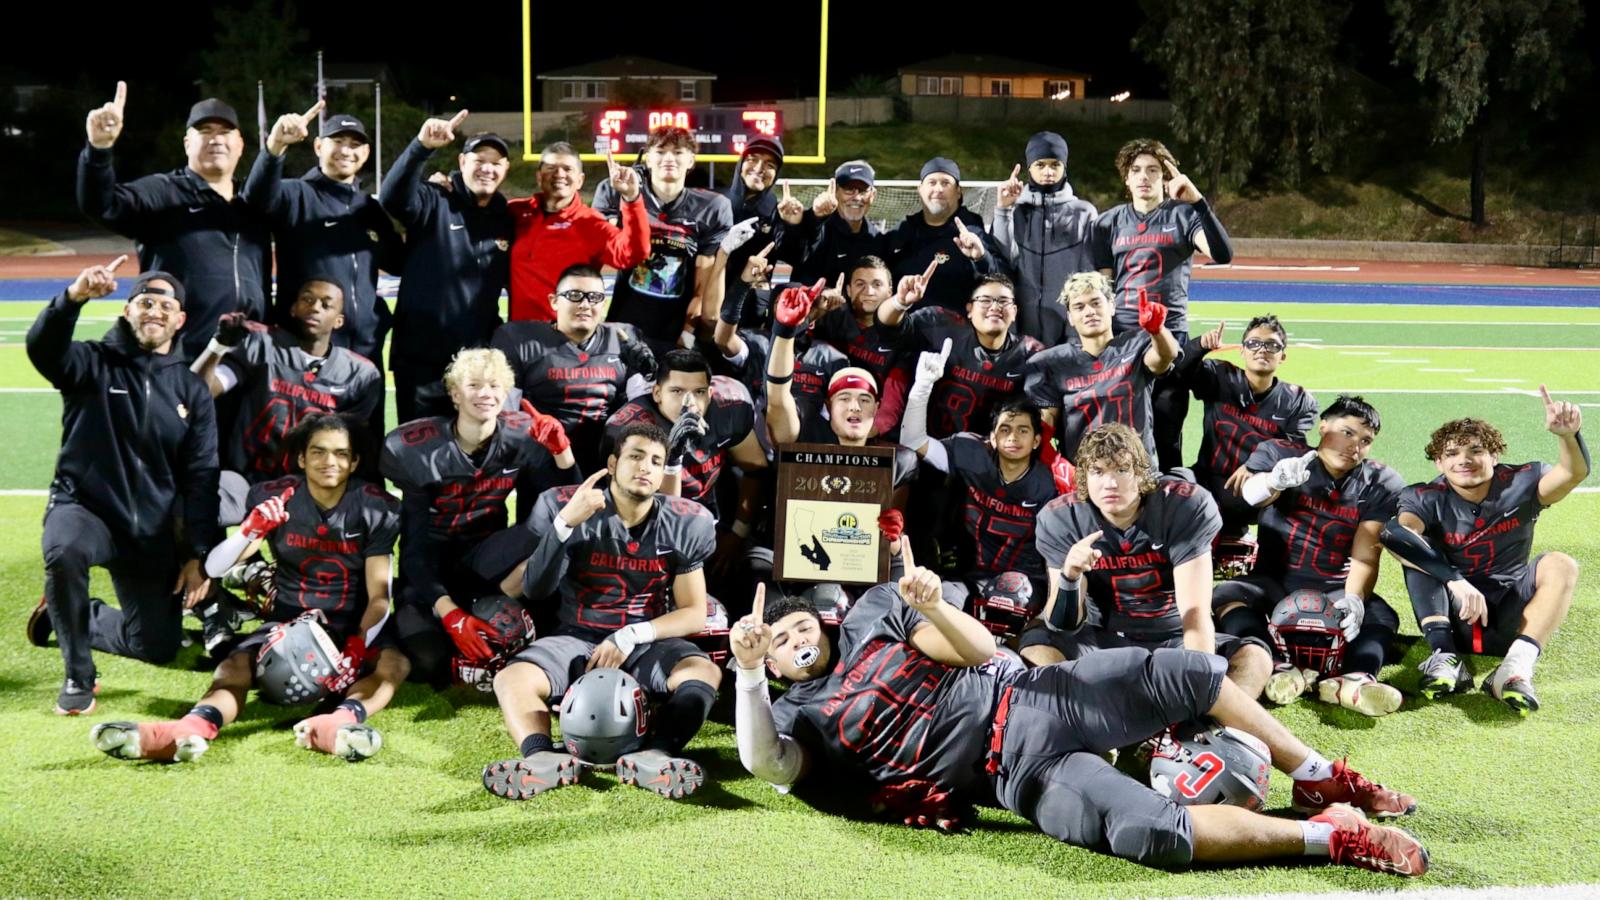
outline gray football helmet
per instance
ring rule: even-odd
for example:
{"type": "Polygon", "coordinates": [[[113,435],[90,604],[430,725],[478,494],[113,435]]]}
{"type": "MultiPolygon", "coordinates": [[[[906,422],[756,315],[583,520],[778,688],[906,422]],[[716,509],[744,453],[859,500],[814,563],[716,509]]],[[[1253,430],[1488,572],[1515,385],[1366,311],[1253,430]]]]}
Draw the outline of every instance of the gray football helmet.
{"type": "Polygon", "coordinates": [[[1270,750],[1261,740],[1243,731],[1214,724],[1184,723],[1158,742],[1150,761],[1150,784],[1158,792],[1181,805],[1227,804],[1258,812],[1265,804],[1272,766],[1270,750]]]}
{"type": "Polygon", "coordinates": [[[255,664],[256,688],[261,699],[277,705],[296,705],[319,701],[329,694],[328,684],[338,673],[343,656],[321,623],[325,620],[320,611],[312,610],[289,622],[272,625],[266,642],[257,652],[255,664]]]}
{"type": "Polygon", "coordinates": [[[1269,621],[1269,630],[1279,654],[1301,669],[1310,669],[1322,676],[1338,675],[1343,671],[1342,660],[1346,645],[1342,624],[1343,614],[1334,604],[1343,597],[1343,590],[1326,593],[1311,589],[1299,589],[1285,596],[1276,606],[1269,621]]]}
{"type": "Polygon", "coordinates": [[[648,713],[644,694],[636,679],[619,669],[597,668],[584,674],[568,688],[559,710],[561,730],[566,749],[583,763],[593,766],[609,766],[615,764],[618,758],[639,748],[647,731],[648,713]]]}
{"type": "Polygon", "coordinates": [[[817,612],[819,619],[824,625],[837,626],[842,620],[852,604],[852,600],[841,585],[836,583],[815,583],[802,591],[800,596],[810,602],[817,612]]]}

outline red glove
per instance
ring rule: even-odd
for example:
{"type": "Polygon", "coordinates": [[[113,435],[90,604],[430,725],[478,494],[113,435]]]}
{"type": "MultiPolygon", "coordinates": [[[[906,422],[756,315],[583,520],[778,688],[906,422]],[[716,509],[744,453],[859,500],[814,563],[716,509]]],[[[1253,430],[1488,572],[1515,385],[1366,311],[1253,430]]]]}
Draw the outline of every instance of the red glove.
{"type": "Polygon", "coordinates": [[[1075,469],[1071,462],[1064,457],[1057,455],[1055,459],[1049,466],[1051,472],[1057,487],[1059,494],[1072,494],[1075,490],[1075,469]]]}
{"type": "Polygon", "coordinates": [[[887,542],[892,542],[900,539],[904,533],[905,525],[903,513],[897,509],[889,508],[882,511],[878,519],[878,527],[887,542]]]}
{"type": "Polygon", "coordinates": [[[478,662],[486,661],[493,656],[493,651],[486,639],[497,637],[497,633],[484,622],[471,614],[457,608],[446,614],[442,620],[447,634],[460,652],[471,661],[478,662]]]}
{"type": "Polygon", "coordinates": [[[558,456],[570,449],[571,445],[562,425],[555,417],[541,413],[524,397],[521,401],[521,409],[532,418],[533,423],[528,432],[530,436],[553,456],[558,456]]]}
{"type": "Polygon", "coordinates": [[[1150,303],[1147,297],[1145,289],[1141,288],[1139,292],[1138,322],[1141,328],[1152,335],[1158,334],[1164,325],[1167,313],[1167,309],[1163,303],[1150,303]]]}
{"type": "Polygon", "coordinates": [[[278,527],[287,522],[289,517],[286,507],[287,503],[294,493],[294,488],[290,486],[280,496],[269,498],[253,508],[241,524],[241,532],[253,541],[264,538],[278,527]]]}
{"type": "Polygon", "coordinates": [[[954,831],[960,827],[961,810],[956,807],[951,792],[941,789],[935,782],[914,779],[883,786],[870,796],[870,803],[876,812],[901,820],[904,824],[915,827],[936,827],[944,831],[954,831]]]}
{"type": "Polygon", "coordinates": [[[794,337],[803,325],[810,311],[812,303],[822,292],[826,284],[825,279],[820,279],[810,288],[794,286],[784,289],[773,306],[774,320],[773,337],[794,337]]]}
{"type": "Polygon", "coordinates": [[[360,671],[370,655],[376,656],[375,650],[370,652],[362,635],[357,634],[348,638],[343,649],[343,655],[338,672],[324,681],[330,692],[341,693],[347,690],[359,679],[360,671]]]}

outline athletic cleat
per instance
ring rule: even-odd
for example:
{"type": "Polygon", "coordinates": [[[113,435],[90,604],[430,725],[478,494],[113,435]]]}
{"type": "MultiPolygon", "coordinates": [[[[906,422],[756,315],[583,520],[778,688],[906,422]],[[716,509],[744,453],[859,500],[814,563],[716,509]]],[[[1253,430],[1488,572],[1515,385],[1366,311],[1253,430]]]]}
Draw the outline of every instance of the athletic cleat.
{"type": "Polygon", "coordinates": [[[1423,676],[1419,690],[1422,696],[1430,700],[1437,699],[1441,696],[1469,689],[1472,685],[1472,678],[1464,662],[1459,659],[1456,654],[1436,650],[1418,666],[1423,676]]]}
{"type": "Polygon", "coordinates": [[[200,608],[200,636],[206,651],[206,655],[219,660],[226,655],[233,644],[233,640],[246,621],[247,613],[240,602],[226,594],[219,594],[200,608]]]}
{"type": "Polygon", "coordinates": [[[1539,708],[1539,703],[1530,677],[1510,673],[1506,665],[1502,663],[1482,684],[1482,689],[1496,699],[1504,703],[1522,717],[1526,717],[1539,708]]]}
{"type": "Polygon", "coordinates": [[[221,580],[222,589],[237,593],[242,592],[243,598],[233,598],[249,608],[251,615],[267,611],[275,600],[275,566],[264,559],[257,557],[248,562],[236,565],[225,572],[221,580]]]}
{"type": "Polygon", "coordinates": [[[1317,674],[1312,670],[1299,668],[1292,663],[1277,663],[1265,687],[1264,693],[1271,702],[1280,705],[1285,705],[1293,702],[1300,698],[1314,681],[1317,674]]]}
{"type": "Polygon", "coordinates": [[[1415,877],[1425,874],[1429,867],[1429,854],[1417,839],[1402,829],[1370,823],[1360,810],[1344,804],[1336,804],[1310,820],[1332,825],[1334,829],[1329,838],[1330,859],[1334,862],[1392,874],[1415,877]]]}
{"type": "Polygon", "coordinates": [[[1346,760],[1341,759],[1332,764],[1332,770],[1328,778],[1316,781],[1295,781],[1292,793],[1292,806],[1295,811],[1303,813],[1317,813],[1335,804],[1349,804],[1373,816],[1388,817],[1412,814],[1416,808],[1416,798],[1389,789],[1368,780],[1349,767],[1346,760]]]}
{"type": "Polygon", "coordinates": [[[98,678],[92,687],[86,687],[75,680],[68,678],[64,683],[54,707],[54,712],[59,715],[85,715],[93,713],[97,705],[95,696],[99,688],[98,678]]]}
{"type": "Polygon", "coordinates": [[[617,760],[616,769],[619,778],[623,783],[655,792],[670,799],[681,799],[695,792],[704,782],[704,771],[700,765],[688,759],[671,756],[660,750],[642,750],[624,755],[617,760]]]}
{"type": "Polygon", "coordinates": [[[205,753],[209,746],[207,739],[201,735],[190,732],[173,736],[171,731],[176,722],[150,723],[110,722],[96,725],[91,731],[91,740],[96,748],[115,758],[130,760],[146,759],[179,762],[193,761],[205,753]]]}
{"type": "Polygon", "coordinates": [[[46,647],[53,632],[53,625],[49,615],[46,600],[42,596],[38,603],[29,614],[26,627],[28,641],[35,646],[46,647]]]}
{"type": "Polygon", "coordinates": [[[1373,717],[1380,717],[1396,711],[1400,707],[1403,698],[1399,690],[1389,685],[1378,682],[1372,675],[1364,673],[1351,673],[1340,676],[1324,679],[1318,683],[1318,696],[1323,702],[1337,705],[1373,717]]]}
{"type": "Polygon", "coordinates": [[[295,742],[298,747],[327,753],[350,762],[358,762],[373,756],[381,749],[383,741],[380,732],[366,724],[354,722],[352,716],[334,713],[309,717],[298,722],[294,726],[295,742]]]}
{"type": "Polygon", "coordinates": [[[501,761],[486,766],[483,772],[483,784],[489,792],[504,799],[526,800],[546,791],[579,783],[580,764],[573,755],[556,751],[539,751],[525,758],[501,761]]]}

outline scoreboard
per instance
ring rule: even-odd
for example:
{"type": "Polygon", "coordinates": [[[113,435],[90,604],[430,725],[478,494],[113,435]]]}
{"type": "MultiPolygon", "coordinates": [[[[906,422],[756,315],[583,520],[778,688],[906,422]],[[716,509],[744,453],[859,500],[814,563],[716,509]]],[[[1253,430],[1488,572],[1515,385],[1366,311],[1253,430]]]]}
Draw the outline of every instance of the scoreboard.
{"type": "Polygon", "coordinates": [[[593,124],[595,153],[603,155],[608,152],[620,156],[635,154],[643,149],[651,130],[664,126],[683,127],[695,135],[701,155],[725,155],[736,158],[750,142],[762,137],[782,139],[782,118],[780,110],[773,108],[676,107],[653,109],[604,109],[595,114],[593,124]]]}

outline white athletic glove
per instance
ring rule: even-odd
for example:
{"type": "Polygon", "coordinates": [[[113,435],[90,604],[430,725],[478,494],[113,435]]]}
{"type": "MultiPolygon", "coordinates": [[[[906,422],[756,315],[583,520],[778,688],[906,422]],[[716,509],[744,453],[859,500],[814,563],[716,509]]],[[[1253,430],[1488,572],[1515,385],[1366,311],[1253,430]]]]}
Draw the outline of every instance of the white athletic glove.
{"type": "Polygon", "coordinates": [[[1278,492],[1297,487],[1305,483],[1310,477],[1309,466],[1317,457],[1316,451],[1310,451],[1300,457],[1284,459],[1277,462],[1269,474],[1268,485],[1273,491],[1278,492]]]}
{"type": "Polygon", "coordinates": [[[754,236],[759,217],[752,217],[732,225],[722,241],[720,247],[723,252],[731,254],[746,243],[754,236]]]}
{"type": "Polygon", "coordinates": [[[655,638],[655,630],[653,624],[649,622],[641,622],[625,626],[612,633],[609,637],[626,659],[638,645],[651,643],[655,638]]]}
{"type": "Polygon", "coordinates": [[[913,383],[911,390],[921,396],[929,396],[935,384],[944,377],[946,364],[952,348],[952,339],[947,337],[944,341],[940,351],[924,351],[919,356],[913,383]]]}
{"type": "Polygon", "coordinates": [[[1355,640],[1363,624],[1365,611],[1364,599],[1361,595],[1346,593],[1334,603],[1335,608],[1342,611],[1340,626],[1347,642],[1355,640]]]}

